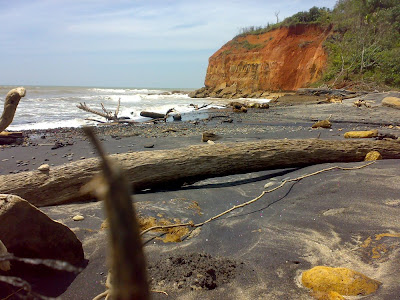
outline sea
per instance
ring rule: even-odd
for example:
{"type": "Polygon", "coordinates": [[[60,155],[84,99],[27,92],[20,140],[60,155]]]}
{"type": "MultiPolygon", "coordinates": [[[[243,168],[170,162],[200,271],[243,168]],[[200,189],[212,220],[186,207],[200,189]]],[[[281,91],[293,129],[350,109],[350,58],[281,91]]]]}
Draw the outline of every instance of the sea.
{"type": "MultiPolygon", "coordinates": [[[[109,111],[115,111],[120,100],[120,104],[119,117],[125,117],[138,122],[144,122],[151,119],[139,116],[141,111],[147,111],[161,113],[165,114],[169,109],[174,108],[177,113],[181,113],[184,116],[195,109],[190,104],[201,106],[213,102],[208,108],[213,107],[219,107],[222,105],[221,101],[210,101],[210,99],[193,99],[188,96],[189,89],[180,89],[142,88],[121,88],[87,87],[43,86],[24,86],[26,90],[26,96],[21,99],[12,123],[7,129],[11,130],[46,129],[64,127],[80,127],[86,125],[96,125],[100,123],[87,119],[95,119],[101,121],[106,121],[105,118],[89,113],[77,108],[78,103],[85,103],[90,108],[103,112],[101,104],[109,111]]],[[[18,86],[0,86],[0,107],[1,113],[4,106],[5,97],[8,91],[18,86]]]]}
{"type": "MultiPolygon", "coordinates": [[[[151,119],[140,116],[140,111],[147,111],[165,114],[169,109],[174,108],[175,112],[182,114],[182,122],[193,117],[194,105],[200,107],[207,104],[205,108],[196,111],[196,115],[210,108],[223,108],[229,101],[225,99],[190,98],[188,94],[192,89],[140,88],[124,88],[88,87],[42,86],[24,86],[26,90],[26,96],[21,99],[12,123],[6,130],[47,129],[65,127],[79,127],[87,125],[96,125],[100,123],[87,119],[95,119],[101,121],[106,121],[105,119],[77,108],[77,104],[84,103],[89,107],[102,112],[102,103],[107,110],[114,112],[120,100],[119,117],[125,117],[137,122],[144,122],[151,119]]],[[[18,86],[0,86],[0,107],[1,113],[7,92],[18,86]]],[[[260,102],[268,102],[268,99],[261,99],[260,102]]]]}

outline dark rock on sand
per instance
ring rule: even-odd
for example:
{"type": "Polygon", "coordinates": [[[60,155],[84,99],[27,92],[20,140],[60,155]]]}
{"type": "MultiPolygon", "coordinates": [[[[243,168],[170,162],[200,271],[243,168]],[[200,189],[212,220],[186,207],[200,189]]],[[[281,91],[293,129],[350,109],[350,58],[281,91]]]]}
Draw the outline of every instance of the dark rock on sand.
{"type": "Polygon", "coordinates": [[[152,286],[162,289],[167,287],[172,288],[196,290],[199,289],[212,290],[225,283],[232,281],[235,277],[237,270],[241,265],[230,259],[213,257],[209,254],[201,253],[189,253],[187,254],[179,254],[161,258],[160,260],[150,263],[148,267],[148,271],[152,286]]]}
{"type": "Polygon", "coordinates": [[[52,220],[38,209],[25,200],[17,196],[12,195],[0,194],[0,233],[1,239],[9,252],[19,257],[31,258],[54,259],[65,261],[75,265],[79,264],[84,260],[84,255],[82,245],[73,232],[66,226],[58,222],[52,220]]]}

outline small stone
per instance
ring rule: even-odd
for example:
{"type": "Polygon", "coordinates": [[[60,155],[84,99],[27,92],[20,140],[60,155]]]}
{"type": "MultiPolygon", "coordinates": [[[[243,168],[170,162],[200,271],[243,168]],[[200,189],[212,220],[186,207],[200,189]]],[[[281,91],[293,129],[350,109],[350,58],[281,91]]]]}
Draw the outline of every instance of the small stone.
{"type": "Polygon", "coordinates": [[[146,144],[145,143],[144,148],[154,148],[154,144],[146,144]]]}
{"type": "Polygon", "coordinates": [[[202,137],[202,142],[207,142],[209,140],[214,141],[218,139],[219,137],[215,134],[211,132],[203,132],[202,137]]]}
{"type": "Polygon", "coordinates": [[[208,140],[207,143],[211,145],[214,145],[216,143],[211,140],[208,140]]]}
{"type": "Polygon", "coordinates": [[[274,182],[269,182],[264,185],[264,189],[267,189],[275,184],[274,182]]]}
{"type": "Polygon", "coordinates": [[[85,159],[85,157],[81,156],[83,157],[80,157],[81,160],[85,159]]]}
{"type": "Polygon", "coordinates": [[[2,159],[2,162],[4,162],[8,161],[8,159],[2,159]]]}
{"type": "Polygon", "coordinates": [[[48,172],[50,170],[50,166],[47,164],[42,164],[42,165],[38,167],[38,170],[42,172],[48,172]]]}
{"type": "Polygon", "coordinates": [[[84,220],[84,217],[81,215],[77,215],[72,218],[74,221],[79,221],[84,220]]]}

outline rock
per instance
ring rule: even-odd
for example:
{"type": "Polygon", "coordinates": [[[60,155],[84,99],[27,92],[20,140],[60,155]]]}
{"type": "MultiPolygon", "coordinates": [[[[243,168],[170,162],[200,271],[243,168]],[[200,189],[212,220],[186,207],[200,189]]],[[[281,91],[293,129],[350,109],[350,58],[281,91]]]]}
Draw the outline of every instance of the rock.
{"type": "Polygon", "coordinates": [[[252,103],[247,106],[250,108],[264,109],[268,109],[269,108],[269,104],[267,103],[252,103]]]}
{"type": "Polygon", "coordinates": [[[232,85],[232,86],[227,87],[222,90],[219,94],[220,97],[225,98],[231,98],[235,93],[236,95],[237,90],[237,86],[236,85],[232,85]]]}
{"type": "Polygon", "coordinates": [[[381,160],[382,158],[381,154],[377,151],[371,151],[369,152],[368,152],[364,160],[366,161],[370,161],[381,160]]]}
{"type": "Polygon", "coordinates": [[[0,234],[2,241],[7,248],[9,252],[19,257],[31,258],[54,259],[66,261],[74,265],[79,265],[84,260],[84,254],[81,242],[77,238],[73,232],[66,226],[58,222],[52,220],[38,209],[25,200],[15,195],[0,194],[0,234]]]}
{"type": "Polygon", "coordinates": [[[368,131],[350,131],[345,133],[344,136],[346,138],[370,138],[378,136],[378,130],[372,130],[368,131]]]}
{"type": "Polygon", "coordinates": [[[81,215],[75,215],[72,219],[75,221],[80,221],[84,220],[84,217],[81,215]]]}
{"type": "Polygon", "coordinates": [[[206,142],[210,140],[213,141],[217,140],[219,138],[218,135],[215,134],[211,132],[203,132],[202,137],[202,142],[206,142]]]}
{"type": "Polygon", "coordinates": [[[207,140],[207,143],[211,145],[214,145],[216,143],[211,140],[207,140]]]}
{"type": "MultiPolygon", "coordinates": [[[[311,290],[315,293],[322,294],[329,294],[330,292],[334,292],[340,295],[355,296],[364,296],[375,292],[380,287],[381,283],[362,274],[353,270],[345,268],[336,268],[321,266],[317,266],[309,270],[303,272],[301,279],[303,285],[311,290]]],[[[333,298],[322,297],[318,297],[318,299],[331,299],[333,298]]]]}
{"type": "Polygon", "coordinates": [[[154,148],[154,144],[146,144],[145,143],[144,148],[154,148]]]}
{"type": "Polygon", "coordinates": [[[176,121],[181,121],[182,119],[182,118],[181,114],[177,114],[173,115],[173,120],[176,121]]]}
{"type": "Polygon", "coordinates": [[[317,122],[312,125],[312,128],[331,128],[331,122],[328,120],[322,120],[317,122]]]}
{"type": "MultiPolygon", "coordinates": [[[[8,261],[0,261],[0,270],[5,271],[11,270],[10,269],[10,262],[8,261]]],[[[7,249],[6,247],[0,239],[0,256],[9,254],[7,249]]]]}
{"type": "Polygon", "coordinates": [[[42,164],[42,165],[38,167],[38,170],[44,173],[49,171],[50,170],[50,166],[47,164],[42,164]]]}
{"type": "Polygon", "coordinates": [[[385,106],[391,107],[393,108],[400,109],[400,98],[396,97],[385,97],[382,101],[382,105],[385,106]]]}
{"type": "Polygon", "coordinates": [[[247,112],[247,108],[245,104],[244,103],[236,102],[237,101],[229,103],[230,106],[232,106],[234,112],[242,112],[246,113],[247,112]]]}
{"type": "Polygon", "coordinates": [[[269,182],[264,185],[264,189],[267,189],[273,186],[274,184],[275,186],[275,183],[271,181],[272,182],[269,182]]]}
{"type": "Polygon", "coordinates": [[[208,97],[209,94],[211,90],[210,89],[206,87],[203,87],[199,89],[188,94],[189,97],[194,98],[204,98],[208,97]]]}

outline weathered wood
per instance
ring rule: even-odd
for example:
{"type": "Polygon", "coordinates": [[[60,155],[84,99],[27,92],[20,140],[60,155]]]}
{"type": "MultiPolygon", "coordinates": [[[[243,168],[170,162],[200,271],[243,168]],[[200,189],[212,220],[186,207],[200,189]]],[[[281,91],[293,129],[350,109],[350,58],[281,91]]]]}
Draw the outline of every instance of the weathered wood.
{"type": "Polygon", "coordinates": [[[140,114],[140,116],[145,117],[147,117],[155,119],[161,119],[165,117],[166,115],[159,113],[144,111],[143,110],[140,114]]]}
{"type": "MultiPolygon", "coordinates": [[[[111,158],[117,161],[125,169],[127,178],[136,190],[158,187],[165,184],[178,184],[199,179],[270,169],[303,166],[321,163],[362,161],[367,153],[372,150],[379,151],[384,159],[400,158],[400,141],[374,140],[332,140],[304,139],[302,140],[267,140],[255,142],[217,144],[213,145],[199,145],[173,150],[160,150],[144,152],[128,153],[112,155],[111,158]]],[[[98,159],[93,158],[74,162],[51,168],[49,173],[45,174],[39,171],[32,171],[0,176],[0,193],[17,195],[37,206],[53,205],[62,203],[89,200],[88,196],[81,195],[79,190],[85,184],[100,170],[98,159]]]]}
{"type": "Polygon", "coordinates": [[[0,132],[0,145],[11,144],[15,143],[19,144],[23,142],[23,139],[24,137],[22,132],[8,132],[2,131],[4,132],[0,132]]]}
{"type": "Polygon", "coordinates": [[[87,187],[96,195],[99,200],[103,200],[106,213],[109,225],[109,241],[110,245],[109,264],[111,268],[110,276],[110,295],[112,299],[123,300],[145,300],[150,299],[146,269],[146,262],[142,246],[142,242],[140,236],[139,224],[134,206],[132,205],[130,184],[120,168],[107,159],[98,139],[91,128],[85,128],[85,132],[91,140],[101,159],[103,180],[98,178],[93,180],[87,187]]]}
{"type": "Polygon", "coordinates": [[[0,132],[4,131],[11,123],[12,122],[18,105],[21,98],[25,96],[26,92],[25,88],[21,87],[19,87],[9,91],[6,96],[6,98],[4,104],[4,109],[1,117],[0,118],[0,132]]]}

